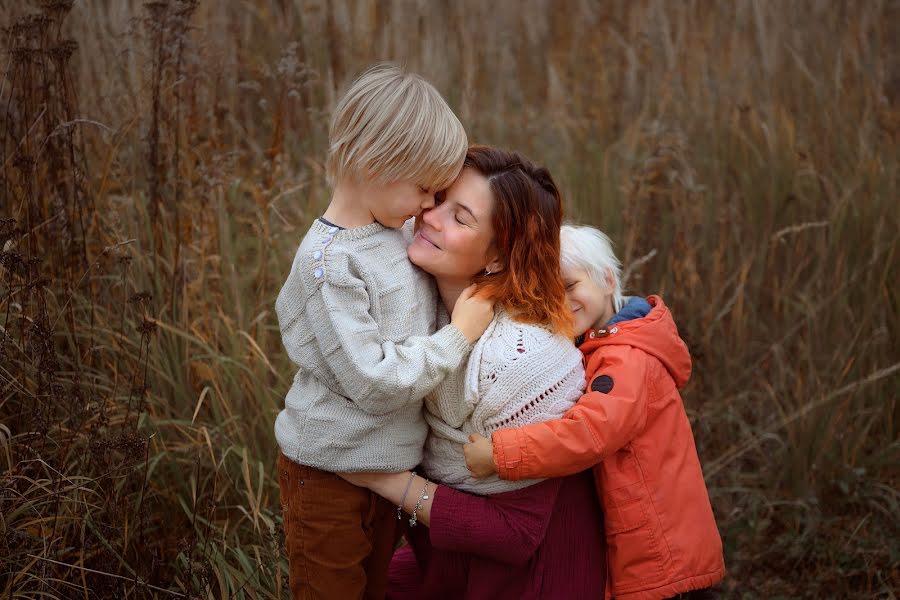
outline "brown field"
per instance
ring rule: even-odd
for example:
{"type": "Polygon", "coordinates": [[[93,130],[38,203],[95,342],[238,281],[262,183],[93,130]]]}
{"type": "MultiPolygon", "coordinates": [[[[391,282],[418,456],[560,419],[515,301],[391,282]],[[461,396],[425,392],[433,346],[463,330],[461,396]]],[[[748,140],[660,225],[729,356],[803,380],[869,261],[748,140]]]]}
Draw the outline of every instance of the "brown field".
{"type": "Polygon", "coordinates": [[[294,371],[281,347],[273,304],[299,239],[329,198],[322,173],[329,111],[340,92],[360,70],[376,60],[397,60],[436,83],[476,141],[514,147],[547,164],[565,189],[569,216],[608,230],[629,269],[631,291],[664,294],[695,357],[695,372],[684,396],[727,553],[727,598],[897,598],[900,587],[900,243],[898,144],[900,136],[900,3],[893,0],[576,1],[250,0],[243,1],[15,0],[0,5],[0,383],[0,598],[287,598],[272,425],[294,371]]]}

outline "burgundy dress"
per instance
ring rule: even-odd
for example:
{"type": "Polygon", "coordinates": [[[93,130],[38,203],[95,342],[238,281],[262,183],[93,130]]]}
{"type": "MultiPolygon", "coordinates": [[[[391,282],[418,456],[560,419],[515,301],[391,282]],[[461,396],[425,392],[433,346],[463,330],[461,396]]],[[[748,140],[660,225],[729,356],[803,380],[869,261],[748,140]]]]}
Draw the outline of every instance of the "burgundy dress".
{"type": "Polygon", "coordinates": [[[606,577],[606,551],[602,516],[591,472],[587,471],[571,476],[547,480],[525,489],[482,497],[457,491],[445,486],[439,487],[433,499],[430,528],[419,526],[410,529],[407,538],[410,544],[396,551],[391,564],[387,597],[392,600],[434,599],[497,600],[554,600],[604,599],[606,577]]]}

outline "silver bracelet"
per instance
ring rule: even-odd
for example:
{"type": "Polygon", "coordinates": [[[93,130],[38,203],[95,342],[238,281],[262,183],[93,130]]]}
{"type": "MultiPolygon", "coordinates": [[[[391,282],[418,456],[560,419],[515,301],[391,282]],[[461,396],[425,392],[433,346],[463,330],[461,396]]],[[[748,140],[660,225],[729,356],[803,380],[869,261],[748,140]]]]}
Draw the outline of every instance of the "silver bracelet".
{"type": "Polygon", "coordinates": [[[428,490],[429,480],[425,478],[425,483],[422,492],[415,506],[410,519],[409,522],[410,527],[415,527],[417,523],[417,511],[421,508],[423,501],[429,499],[428,490]]]}
{"type": "Polygon", "coordinates": [[[404,503],[410,488],[413,480],[415,476],[415,472],[411,472],[409,479],[400,503],[397,508],[397,519],[401,521],[402,515],[402,511],[404,503]]]}

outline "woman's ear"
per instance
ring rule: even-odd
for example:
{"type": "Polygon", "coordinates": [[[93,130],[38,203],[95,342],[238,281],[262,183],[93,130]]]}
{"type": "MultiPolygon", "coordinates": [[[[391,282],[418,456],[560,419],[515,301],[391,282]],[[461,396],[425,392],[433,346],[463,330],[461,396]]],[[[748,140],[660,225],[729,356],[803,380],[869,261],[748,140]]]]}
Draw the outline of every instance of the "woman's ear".
{"type": "Polygon", "coordinates": [[[495,258],[486,265],[485,268],[486,273],[493,274],[500,272],[504,270],[504,264],[499,258],[495,258]]]}

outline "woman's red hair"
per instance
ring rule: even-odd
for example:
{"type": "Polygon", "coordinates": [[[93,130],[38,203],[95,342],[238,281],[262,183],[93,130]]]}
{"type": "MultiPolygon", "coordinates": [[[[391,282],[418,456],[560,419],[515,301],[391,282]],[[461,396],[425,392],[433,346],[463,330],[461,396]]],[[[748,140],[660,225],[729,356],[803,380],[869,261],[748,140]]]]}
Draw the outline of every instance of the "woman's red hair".
{"type": "Polygon", "coordinates": [[[493,299],[514,318],[522,322],[547,325],[556,333],[571,336],[573,325],[565,294],[565,288],[560,271],[560,229],[562,222],[562,197],[549,172],[520,154],[488,146],[472,145],[468,151],[463,166],[479,173],[487,179],[494,197],[492,221],[495,236],[494,243],[504,268],[499,272],[474,278],[481,293],[493,299]]]}

